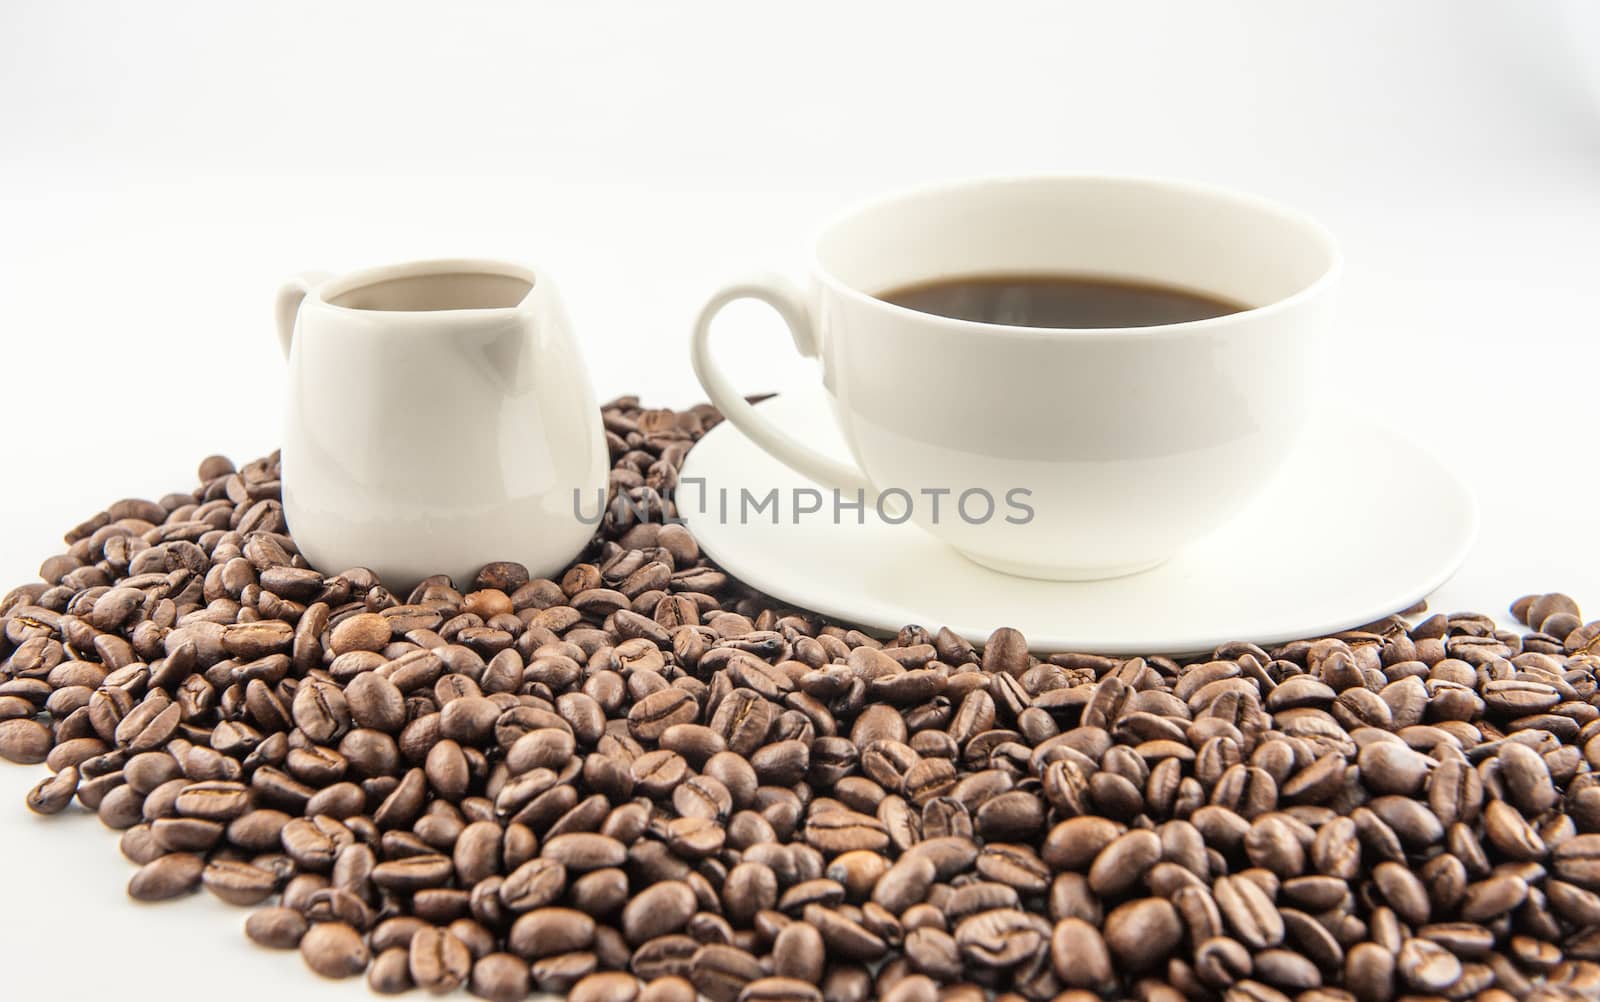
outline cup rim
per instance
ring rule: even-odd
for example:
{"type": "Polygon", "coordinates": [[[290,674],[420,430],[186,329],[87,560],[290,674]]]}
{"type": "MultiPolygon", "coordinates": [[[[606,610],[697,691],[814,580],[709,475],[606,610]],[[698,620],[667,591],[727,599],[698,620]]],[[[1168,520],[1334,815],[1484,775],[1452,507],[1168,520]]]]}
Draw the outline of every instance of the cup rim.
{"type": "Polygon", "coordinates": [[[509,262],[485,258],[439,258],[415,260],[375,266],[338,273],[318,284],[308,297],[324,308],[355,314],[377,314],[392,318],[415,316],[434,317],[459,315],[488,316],[514,313],[524,308],[539,286],[538,274],[534,269],[509,262]],[[480,274],[516,279],[527,283],[528,291],[516,305],[501,307],[468,307],[434,310],[388,309],[352,307],[332,302],[328,296],[340,296],[364,286],[380,282],[437,275],[455,275],[480,274]]]}
{"type": "Polygon", "coordinates": [[[1108,172],[1022,172],[971,176],[933,181],[859,199],[831,215],[813,234],[809,251],[811,275],[818,281],[844,298],[938,327],[946,333],[1025,340],[1095,339],[1110,336],[1152,339],[1175,338],[1215,330],[1246,319],[1268,318],[1324,293],[1336,283],[1344,267],[1343,255],[1335,236],[1312,216],[1273,199],[1221,185],[1167,176],[1108,172]],[[844,281],[824,266],[821,257],[822,243],[831,232],[855,216],[911,199],[955,193],[983,187],[1042,182],[1131,182],[1235,202],[1241,206],[1271,213],[1301,228],[1322,246],[1329,264],[1315,279],[1290,295],[1256,307],[1199,320],[1133,327],[1087,328],[1036,327],[957,319],[919,311],[885,301],[844,281]]]}

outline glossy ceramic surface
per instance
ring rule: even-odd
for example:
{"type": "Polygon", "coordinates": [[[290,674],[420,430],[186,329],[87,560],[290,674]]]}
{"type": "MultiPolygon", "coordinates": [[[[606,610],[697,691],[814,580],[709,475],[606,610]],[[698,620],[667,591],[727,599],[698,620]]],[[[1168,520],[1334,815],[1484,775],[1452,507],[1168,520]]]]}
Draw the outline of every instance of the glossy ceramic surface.
{"type": "Polygon", "coordinates": [[[825,227],[816,243],[809,289],[766,275],[731,284],[711,299],[696,322],[692,352],[695,369],[713,402],[760,447],[818,483],[899,504],[915,522],[974,560],[1010,574],[1055,579],[1100,579],[1150,567],[1224,524],[1266,486],[1298,439],[1314,393],[1313,372],[1332,310],[1340,257],[1328,233],[1304,216],[1257,198],[1199,185],[1141,178],[1070,175],[985,179],[913,191],[866,204],[825,227]],[[1057,330],[974,323],[917,313],[873,298],[874,293],[943,275],[1067,272],[1152,281],[1215,294],[1254,307],[1227,317],[1127,330],[1057,330]],[[715,363],[710,346],[710,322],[724,305],[741,297],[766,301],[786,320],[801,356],[818,358],[828,399],[818,414],[833,413],[848,450],[830,457],[811,448],[815,424],[784,430],[761,420],[715,363]],[[932,498],[958,499],[970,491],[976,499],[1021,496],[1033,514],[1026,525],[934,516],[932,498]]]}
{"type": "MultiPolygon", "coordinates": [[[[816,513],[798,515],[821,489],[773,458],[728,422],[715,427],[690,453],[680,476],[677,505],[704,550],[731,574],[784,601],[869,628],[892,632],[904,625],[948,626],[977,643],[1000,625],[1020,629],[1035,650],[1132,654],[1197,652],[1234,640],[1275,643],[1359,626],[1411,605],[1446,581],[1464,559],[1476,534],[1477,509],[1467,489],[1429,453],[1359,414],[1331,409],[1318,414],[1280,476],[1231,523],[1153,570],[1094,583],[1043,581],[1002,574],[969,561],[913,524],[888,525],[871,511],[846,513],[835,525],[830,499],[816,513]],[[740,491],[762,498],[777,488],[778,508],[740,519],[740,491]]],[[[787,395],[756,405],[759,415],[787,434],[807,434],[825,456],[842,460],[849,452],[833,429],[814,430],[821,391],[787,395]]]]}
{"type": "Polygon", "coordinates": [[[330,573],[361,565],[373,569],[397,592],[429,574],[448,573],[462,587],[485,562],[519,560],[535,575],[555,573],[583,548],[595,529],[577,514],[594,517],[603,499],[609,464],[597,405],[565,311],[549,276],[512,265],[471,260],[422,262],[331,277],[311,274],[287,283],[278,301],[278,322],[290,370],[282,458],[284,511],[295,540],[311,564],[330,573]]]}

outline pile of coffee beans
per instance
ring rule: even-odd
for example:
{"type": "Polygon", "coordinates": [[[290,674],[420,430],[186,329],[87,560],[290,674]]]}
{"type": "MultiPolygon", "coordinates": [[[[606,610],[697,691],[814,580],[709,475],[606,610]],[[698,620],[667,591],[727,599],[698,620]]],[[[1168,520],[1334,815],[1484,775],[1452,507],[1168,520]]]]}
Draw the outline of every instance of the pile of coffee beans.
{"type": "Polygon", "coordinates": [[[629,397],[604,408],[617,498],[589,551],[557,580],[533,579],[517,564],[490,564],[472,581],[427,580],[402,597],[361,568],[328,573],[305,566],[283,522],[276,460],[203,462],[196,491],[116,504],[68,533],[68,549],[0,603],[0,757],[51,769],[27,800],[41,814],[81,805],[122,834],[133,898],[156,902],[203,890],[253,911],[244,932],[330,978],[364,976],[376,992],[467,990],[496,1001],[547,990],[584,1002],[976,1002],[980,999],[1173,1002],[1553,1002],[1600,997],[1600,627],[1563,594],[1527,596],[1511,608],[1527,631],[1505,631],[1483,614],[1395,616],[1353,632],[1266,649],[1241,641],[1197,659],[1030,653],[1023,635],[999,628],[979,650],[948,631],[909,626],[887,639],[832,625],[750,593],[705,560],[682,526],[661,524],[682,458],[716,413],[645,410],[629,397]]]}

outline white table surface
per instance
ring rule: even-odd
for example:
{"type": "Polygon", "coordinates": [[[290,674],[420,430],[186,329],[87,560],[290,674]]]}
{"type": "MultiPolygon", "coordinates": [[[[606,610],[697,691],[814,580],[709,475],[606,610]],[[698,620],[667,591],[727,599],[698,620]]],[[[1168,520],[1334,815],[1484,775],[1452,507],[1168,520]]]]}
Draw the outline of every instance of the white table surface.
{"type": "MultiPolygon", "coordinates": [[[[1433,599],[1435,609],[1499,612],[1525,591],[1565,590],[1600,616],[1600,282],[1600,93],[1593,8],[1567,3],[1125,4],[807,4],[781,15],[736,2],[550,6],[461,3],[425,12],[405,4],[73,4],[9,0],[0,16],[0,590],[29,579],[69,525],[118,498],[190,487],[197,459],[216,451],[245,460],[274,447],[282,379],[269,308],[279,277],[304,268],[346,268],[412,257],[478,254],[536,262],[560,281],[601,397],[636,391],[652,404],[685,405],[701,398],[685,357],[686,323],[699,299],[724,275],[754,267],[796,267],[807,231],[824,215],[860,195],[929,178],[1015,169],[1099,169],[1188,176],[1260,191],[1308,209],[1340,235],[1349,263],[1329,390],[1403,427],[1460,471],[1482,503],[1483,535],[1467,564],[1433,599]]],[[[85,816],[34,819],[20,801],[43,768],[0,767],[2,997],[165,999],[226,978],[232,999],[358,998],[362,989],[315,980],[295,959],[250,948],[239,931],[244,914],[204,898],[155,908],[129,903],[114,838],[85,816]]],[[[808,379],[772,320],[753,308],[728,313],[728,356],[753,393],[808,379]]],[[[1361,478],[1361,456],[1349,456],[1334,475],[1361,478]]]]}

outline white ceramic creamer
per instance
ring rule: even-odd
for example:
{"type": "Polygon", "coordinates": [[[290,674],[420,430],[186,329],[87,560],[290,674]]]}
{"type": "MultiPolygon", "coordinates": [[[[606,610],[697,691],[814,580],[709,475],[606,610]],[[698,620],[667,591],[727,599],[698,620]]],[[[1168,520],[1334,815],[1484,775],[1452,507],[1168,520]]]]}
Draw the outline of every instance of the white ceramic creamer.
{"type": "Polygon", "coordinates": [[[557,572],[585,547],[596,527],[580,517],[575,491],[591,517],[606,486],[609,464],[599,410],[565,310],[547,274],[481,259],[412,262],[337,276],[310,274],[288,281],[277,298],[277,325],[289,368],[282,457],[283,504],[290,531],[307,561],[329,574],[361,565],[375,571],[398,594],[426,576],[447,573],[464,590],[482,564],[502,560],[521,562],[535,577],[557,572]]]}

